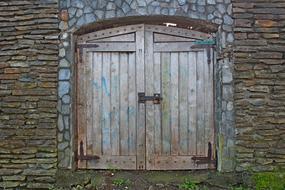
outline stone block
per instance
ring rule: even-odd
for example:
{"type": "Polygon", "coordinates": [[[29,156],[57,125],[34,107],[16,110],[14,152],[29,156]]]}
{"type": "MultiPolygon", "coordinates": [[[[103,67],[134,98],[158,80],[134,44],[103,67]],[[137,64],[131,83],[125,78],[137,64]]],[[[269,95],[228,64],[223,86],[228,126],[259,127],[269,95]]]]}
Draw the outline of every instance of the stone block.
{"type": "Polygon", "coordinates": [[[62,98],[62,102],[65,104],[69,104],[71,99],[69,95],[64,95],[62,98]]]}
{"type": "Polygon", "coordinates": [[[58,119],[58,128],[60,132],[62,132],[64,128],[64,126],[63,119],[61,114],[59,114],[58,119]]]}
{"type": "Polygon", "coordinates": [[[24,181],[26,178],[26,176],[18,175],[14,175],[12,176],[2,176],[3,181],[24,181]]]}
{"type": "Polygon", "coordinates": [[[59,82],[58,93],[59,97],[63,97],[62,96],[69,93],[70,87],[70,83],[66,81],[61,81],[59,82]]]}
{"type": "Polygon", "coordinates": [[[19,174],[23,171],[20,169],[12,169],[0,168],[0,176],[13,175],[19,174]]]}
{"type": "Polygon", "coordinates": [[[87,23],[91,23],[96,21],[96,19],[95,15],[90,13],[91,14],[85,14],[85,17],[84,15],[86,22],[87,23]]]}
{"type": "Polygon", "coordinates": [[[0,182],[0,187],[4,189],[10,188],[14,188],[19,187],[21,183],[17,181],[3,181],[5,182],[0,182]]]}
{"type": "Polygon", "coordinates": [[[231,83],[233,80],[232,72],[231,69],[223,69],[222,80],[223,83],[231,83]]]}
{"type": "Polygon", "coordinates": [[[70,75],[71,73],[69,69],[60,69],[59,71],[59,75],[58,79],[61,80],[69,80],[70,79],[70,75]]]}
{"type": "Polygon", "coordinates": [[[278,26],[278,22],[271,20],[256,20],[255,23],[256,26],[260,27],[264,27],[269,28],[270,27],[274,27],[278,26]]]}
{"type": "Polygon", "coordinates": [[[65,149],[65,148],[69,146],[69,143],[67,142],[63,142],[58,144],[58,149],[61,151],[65,149]]]}

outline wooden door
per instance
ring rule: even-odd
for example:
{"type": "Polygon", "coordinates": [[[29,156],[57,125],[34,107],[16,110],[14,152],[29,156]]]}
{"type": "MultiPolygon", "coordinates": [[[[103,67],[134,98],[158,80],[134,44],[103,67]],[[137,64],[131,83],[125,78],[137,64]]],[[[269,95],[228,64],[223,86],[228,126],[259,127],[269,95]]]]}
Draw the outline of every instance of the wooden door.
{"type": "Polygon", "coordinates": [[[137,91],[144,91],[144,71],[143,25],[128,27],[123,27],[96,32],[81,36],[78,40],[78,49],[79,59],[77,69],[77,118],[78,140],[77,163],[79,168],[98,169],[125,169],[132,170],[145,168],[145,143],[144,138],[145,134],[144,113],[145,113],[144,106],[137,104],[137,91]]]}
{"type": "Polygon", "coordinates": [[[204,34],[183,29],[170,28],[161,26],[141,25],[132,25],[90,33],[79,37],[78,41],[77,86],[77,119],[78,141],[77,159],[78,168],[99,169],[124,169],[133,170],[140,169],[157,170],[194,169],[211,168],[212,164],[197,164],[193,157],[206,157],[208,153],[208,145],[214,146],[213,117],[213,64],[207,64],[207,54],[204,49],[192,50],[193,41],[209,37],[204,34]],[[139,92],[144,92],[147,96],[151,96],[155,93],[161,94],[162,98],[160,104],[156,104],[152,101],[139,102],[138,97],[139,92]]]}
{"type": "Polygon", "coordinates": [[[208,59],[211,55],[212,51],[201,48],[193,49],[198,40],[202,39],[199,33],[182,29],[178,29],[159,26],[146,26],[145,38],[146,46],[145,50],[146,54],[145,58],[146,62],[146,92],[150,95],[157,93],[161,94],[162,99],[161,104],[146,103],[146,168],[149,170],[176,170],[199,169],[214,168],[214,142],[213,109],[213,65],[212,61],[208,63],[208,59]]]}

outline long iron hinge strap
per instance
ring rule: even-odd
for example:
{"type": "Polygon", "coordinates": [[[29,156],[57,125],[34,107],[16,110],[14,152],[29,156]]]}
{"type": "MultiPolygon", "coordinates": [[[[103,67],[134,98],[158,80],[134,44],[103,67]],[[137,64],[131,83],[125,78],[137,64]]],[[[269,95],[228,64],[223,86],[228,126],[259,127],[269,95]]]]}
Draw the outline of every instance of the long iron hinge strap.
{"type": "Polygon", "coordinates": [[[77,155],[77,158],[76,159],[81,161],[88,160],[96,160],[100,159],[100,157],[96,155],[84,155],[84,150],[83,143],[81,140],[80,143],[79,155],[75,154],[77,155]]]}
{"type": "Polygon", "coordinates": [[[192,157],[192,160],[194,160],[196,164],[209,164],[211,163],[216,165],[216,160],[213,159],[212,154],[212,146],[211,142],[208,142],[208,149],[207,156],[203,157],[199,156],[196,156],[192,157]]]}

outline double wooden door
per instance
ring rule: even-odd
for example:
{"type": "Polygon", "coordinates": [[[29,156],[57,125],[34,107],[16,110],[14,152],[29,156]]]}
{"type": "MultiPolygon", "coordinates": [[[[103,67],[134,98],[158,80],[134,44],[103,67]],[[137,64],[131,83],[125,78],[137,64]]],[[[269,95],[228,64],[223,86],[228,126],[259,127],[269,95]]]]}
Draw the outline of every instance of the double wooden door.
{"type": "Polygon", "coordinates": [[[172,27],[145,25],[141,24],[121,27],[99,31],[79,36],[77,42],[78,57],[76,77],[77,95],[76,105],[78,141],[77,160],[78,168],[97,169],[156,170],[176,170],[213,168],[215,153],[213,117],[213,75],[212,50],[201,48],[192,48],[201,40],[209,39],[210,35],[190,30],[172,27]]]}

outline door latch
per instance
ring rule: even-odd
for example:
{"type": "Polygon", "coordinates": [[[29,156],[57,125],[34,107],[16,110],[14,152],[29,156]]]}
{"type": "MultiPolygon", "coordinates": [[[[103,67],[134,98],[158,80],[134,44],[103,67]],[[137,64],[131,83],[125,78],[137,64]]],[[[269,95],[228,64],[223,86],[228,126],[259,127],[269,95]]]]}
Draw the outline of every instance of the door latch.
{"type": "Polygon", "coordinates": [[[152,96],[145,96],[145,93],[143,92],[139,92],[138,95],[138,103],[145,103],[147,101],[153,101],[154,104],[160,104],[160,103],[162,99],[161,95],[158,93],[154,93],[154,95],[152,96]]]}

